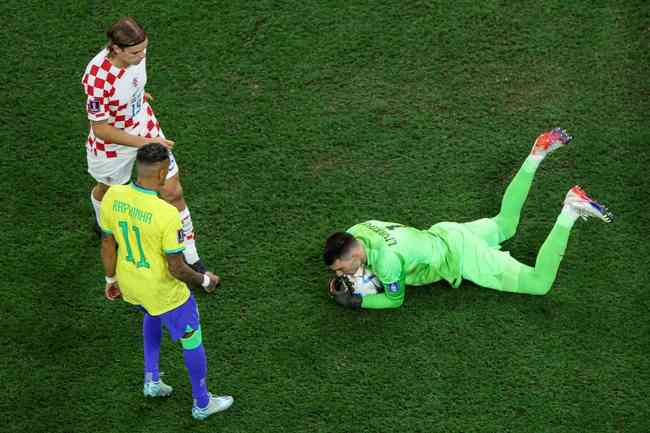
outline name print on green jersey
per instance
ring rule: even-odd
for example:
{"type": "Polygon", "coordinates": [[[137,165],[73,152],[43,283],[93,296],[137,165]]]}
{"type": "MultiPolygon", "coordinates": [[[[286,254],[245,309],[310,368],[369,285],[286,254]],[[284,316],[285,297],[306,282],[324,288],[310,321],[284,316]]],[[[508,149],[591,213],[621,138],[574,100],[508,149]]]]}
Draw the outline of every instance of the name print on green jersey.
{"type": "MultiPolygon", "coordinates": [[[[397,239],[392,236],[388,231],[381,227],[375,225],[370,222],[365,222],[361,224],[382,237],[388,246],[393,246],[397,244],[397,239]]],[[[389,230],[398,227],[402,227],[398,225],[394,225],[385,227],[389,230]]]]}

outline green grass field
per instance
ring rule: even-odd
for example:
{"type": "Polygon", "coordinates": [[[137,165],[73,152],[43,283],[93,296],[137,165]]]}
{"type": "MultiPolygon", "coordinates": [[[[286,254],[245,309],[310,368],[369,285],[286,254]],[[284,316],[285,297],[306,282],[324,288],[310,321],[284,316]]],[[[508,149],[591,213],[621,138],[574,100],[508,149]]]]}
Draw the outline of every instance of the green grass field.
{"type": "Polygon", "coordinates": [[[2,299],[0,430],[8,432],[333,432],[491,432],[540,433],[650,432],[650,320],[647,182],[650,98],[650,5],[645,0],[595,1],[458,1],[187,2],[9,1],[0,6],[4,20],[0,70],[1,112],[6,124],[0,131],[3,212],[2,299]],[[141,316],[124,303],[105,302],[98,241],[91,230],[93,217],[88,194],[93,181],[86,171],[84,143],[88,129],[80,80],[86,64],[105,42],[104,28],[126,13],[139,19],[149,33],[148,90],[158,98],[153,106],[167,136],[173,140],[203,259],[224,279],[223,289],[213,297],[198,293],[212,392],[234,394],[234,408],[201,424],[190,417],[191,395],[180,349],[165,339],[160,366],[176,394],[162,402],[142,398],[141,316]],[[425,228],[439,221],[466,221],[496,214],[505,187],[541,131],[557,125],[570,129],[576,140],[544,162],[533,185],[516,238],[503,247],[529,265],[554,222],[567,189],[577,183],[609,206],[619,218],[609,226],[596,221],[577,223],[553,290],[544,298],[500,293],[465,282],[456,290],[443,283],[408,289],[405,304],[395,311],[353,312],[338,308],[326,295],[327,271],[321,260],[323,240],[332,232],[372,218],[425,228]]]}

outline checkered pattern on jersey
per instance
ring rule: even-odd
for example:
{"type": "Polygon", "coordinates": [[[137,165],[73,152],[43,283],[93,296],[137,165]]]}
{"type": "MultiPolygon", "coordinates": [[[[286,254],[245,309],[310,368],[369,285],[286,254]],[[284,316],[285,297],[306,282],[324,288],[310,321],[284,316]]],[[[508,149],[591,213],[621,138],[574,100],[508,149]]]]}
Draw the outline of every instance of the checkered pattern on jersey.
{"type": "Polygon", "coordinates": [[[121,69],[114,66],[108,59],[104,59],[100,65],[95,64],[90,66],[89,70],[83,77],[82,82],[85,92],[88,96],[86,109],[89,119],[95,121],[101,121],[108,120],[114,123],[115,119],[111,119],[111,111],[116,112],[115,107],[120,105],[117,100],[111,99],[115,93],[115,82],[124,75],[126,69],[121,69]]]}
{"type": "MultiPolygon", "coordinates": [[[[99,152],[104,152],[107,158],[113,158],[117,157],[117,152],[118,146],[109,142],[105,142],[95,136],[91,127],[88,137],[86,145],[95,156],[99,156],[99,152]]],[[[159,123],[152,109],[147,102],[146,104],[146,121],[144,130],[139,134],[147,138],[163,136],[159,123]]],[[[137,122],[135,126],[139,125],[137,122]]]]}
{"type": "Polygon", "coordinates": [[[96,137],[93,135],[92,130],[88,137],[86,144],[90,152],[92,152],[95,156],[99,156],[99,152],[103,152],[107,158],[117,158],[117,150],[106,150],[106,146],[112,143],[107,143],[96,137]]]}
{"type": "Polygon", "coordinates": [[[162,135],[160,128],[160,123],[158,122],[150,105],[147,102],[146,107],[146,115],[145,133],[144,137],[148,138],[157,137],[162,135]]]}
{"type": "MultiPolygon", "coordinates": [[[[89,70],[82,79],[83,86],[88,98],[86,109],[89,120],[96,121],[107,121],[111,126],[128,132],[133,131],[140,126],[140,122],[134,120],[130,115],[128,100],[120,102],[115,96],[115,84],[124,74],[126,70],[114,66],[109,60],[104,58],[100,65],[91,65],[89,70]]],[[[118,146],[109,142],[106,142],[95,136],[91,127],[86,144],[91,152],[96,156],[102,151],[108,159],[117,157],[118,146]]],[[[144,130],[138,131],[139,135],[149,138],[161,136],[160,125],[156,118],[150,105],[145,100],[145,107],[144,130]]]]}

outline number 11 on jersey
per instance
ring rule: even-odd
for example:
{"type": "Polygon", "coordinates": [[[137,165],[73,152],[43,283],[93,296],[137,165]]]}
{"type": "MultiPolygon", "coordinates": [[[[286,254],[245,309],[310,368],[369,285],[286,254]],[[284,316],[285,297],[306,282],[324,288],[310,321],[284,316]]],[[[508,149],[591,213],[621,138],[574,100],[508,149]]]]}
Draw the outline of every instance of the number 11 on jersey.
{"type": "Polygon", "coordinates": [[[129,225],[127,221],[118,221],[119,225],[121,229],[125,244],[127,255],[126,260],[136,265],[137,268],[150,268],[150,264],[146,259],[142,245],[141,233],[139,227],[134,225],[131,228],[135,236],[140,258],[136,263],[134,256],[133,251],[129,237],[129,225]]]}

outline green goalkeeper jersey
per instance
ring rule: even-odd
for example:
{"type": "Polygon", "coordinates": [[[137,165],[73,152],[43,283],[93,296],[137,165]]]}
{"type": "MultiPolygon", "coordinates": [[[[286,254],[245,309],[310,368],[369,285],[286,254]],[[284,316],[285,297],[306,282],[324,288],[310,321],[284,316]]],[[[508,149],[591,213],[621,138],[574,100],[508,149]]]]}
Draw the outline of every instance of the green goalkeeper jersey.
{"type": "Polygon", "coordinates": [[[435,225],[426,231],[394,223],[371,220],[355,225],[346,231],[352,235],[363,244],[367,257],[367,266],[379,279],[383,284],[385,289],[384,293],[365,296],[362,302],[362,308],[388,308],[401,306],[404,298],[405,285],[425,285],[444,279],[454,286],[459,285],[461,280],[460,265],[450,252],[448,239],[445,231],[435,225]]]}

